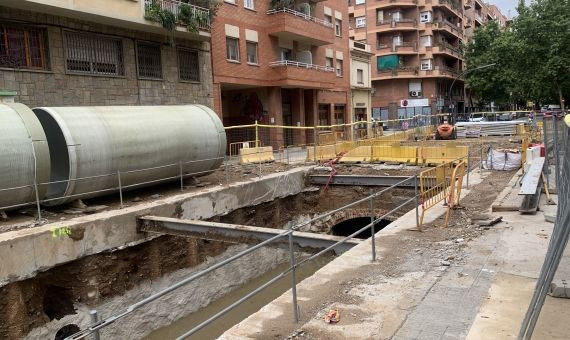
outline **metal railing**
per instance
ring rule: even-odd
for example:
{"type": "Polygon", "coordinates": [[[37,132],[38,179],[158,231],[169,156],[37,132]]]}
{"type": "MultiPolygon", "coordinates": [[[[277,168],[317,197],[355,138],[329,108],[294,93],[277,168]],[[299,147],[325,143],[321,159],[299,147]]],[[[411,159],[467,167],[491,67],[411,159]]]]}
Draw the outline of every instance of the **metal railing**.
{"type": "Polygon", "coordinates": [[[434,20],[433,24],[438,28],[442,29],[446,29],[450,30],[459,35],[463,34],[463,29],[445,19],[441,20],[434,20]]]}
{"type": "Polygon", "coordinates": [[[399,19],[378,20],[376,24],[378,26],[386,25],[390,25],[391,28],[400,27],[417,27],[417,20],[413,19],[403,18],[399,19]]]}
{"type": "Polygon", "coordinates": [[[96,322],[87,328],[66,338],[66,340],[82,339],[93,333],[98,334],[99,330],[108,326],[130,314],[151,302],[210,273],[279,239],[287,237],[289,243],[290,265],[287,269],[209,318],[178,337],[176,339],[183,339],[194,334],[271,285],[291,273],[291,285],[294,321],[298,322],[300,318],[297,296],[297,287],[296,272],[299,267],[330,251],[367,230],[371,231],[371,262],[376,261],[375,224],[388,217],[409,204],[413,203],[415,207],[416,226],[419,222],[419,211],[418,176],[411,176],[399,182],[356,201],[319,215],[307,221],[298,224],[272,237],[192,275],[132,305],[113,315],[96,322]],[[370,215],[370,223],[335,243],[302,260],[297,263],[293,243],[294,233],[302,228],[322,219],[347,209],[362,204],[368,204],[370,215]],[[411,181],[414,183],[414,196],[379,217],[375,217],[374,200],[391,190],[411,181]]]}
{"type": "Polygon", "coordinates": [[[463,9],[455,2],[451,0],[440,0],[437,2],[441,5],[445,5],[449,6],[452,10],[457,12],[459,13],[463,13],[463,9]]]}
{"type": "Polygon", "coordinates": [[[415,41],[411,41],[409,42],[402,42],[399,44],[394,44],[390,45],[386,44],[378,44],[377,46],[377,50],[388,49],[390,49],[390,52],[397,52],[401,49],[410,49],[414,52],[417,52],[417,42],[415,41]]]}
{"type": "MultiPolygon", "coordinates": [[[[535,289],[518,334],[517,340],[527,340],[531,339],[547,295],[564,253],[570,237],[570,204],[569,200],[570,194],[570,127],[565,120],[552,116],[544,118],[544,142],[546,150],[546,160],[553,158],[556,174],[556,187],[558,200],[556,217],[543,264],[536,284],[535,289]],[[553,157],[549,155],[552,149],[553,157]]],[[[550,165],[546,165],[548,171],[550,165]]]]}
{"type": "Polygon", "coordinates": [[[318,65],[307,63],[297,61],[285,60],[282,60],[278,61],[270,62],[269,65],[271,67],[295,67],[300,68],[313,69],[318,71],[329,72],[334,72],[334,68],[332,67],[318,65]]]}
{"type": "Polygon", "coordinates": [[[319,24],[325,27],[332,28],[333,28],[333,24],[329,22],[319,18],[314,17],[310,15],[297,11],[287,8],[284,8],[280,9],[272,9],[267,11],[266,14],[269,15],[280,13],[286,13],[303,19],[309,21],[319,24]]]}
{"type": "Polygon", "coordinates": [[[454,54],[459,57],[462,57],[463,54],[460,48],[452,45],[447,42],[443,41],[438,43],[437,47],[441,50],[446,51],[444,50],[448,50],[452,53],[450,54],[454,54]]]}
{"type": "Polygon", "coordinates": [[[436,65],[434,68],[434,70],[436,70],[440,72],[441,73],[446,73],[456,76],[461,74],[461,70],[452,67],[441,65],[436,65]]]}
{"type": "Polygon", "coordinates": [[[211,30],[210,14],[210,10],[205,8],[200,7],[189,3],[184,3],[180,1],[172,0],[144,0],[145,14],[149,13],[154,6],[158,5],[162,10],[166,10],[174,14],[174,15],[178,23],[180,12],[181,6],[188,6],[191,12],[191,16],[195,21],[199,29],[207,31],[211,30]]]}
{"type": "Polygon", "coordinates": [[[407,75],[412,74],[418,74],[419,70],[419,66],[400,66],[395,69],[379,70],[377,71],[378,75],[383,76],[389,75],[392,76],[398,76],[399,74],[403,74],[407,75]]]}

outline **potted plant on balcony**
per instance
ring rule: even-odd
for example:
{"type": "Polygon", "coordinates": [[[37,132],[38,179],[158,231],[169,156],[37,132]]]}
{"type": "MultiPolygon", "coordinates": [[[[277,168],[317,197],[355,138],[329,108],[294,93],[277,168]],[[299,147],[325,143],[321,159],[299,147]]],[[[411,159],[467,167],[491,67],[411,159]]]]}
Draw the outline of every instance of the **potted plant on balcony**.
{"type": "Polygon", "coordinates": [[[169,32],[173,32],[176,27],[176,18],[174,14],[170,11],[166,9],[163,9],[159,1],[153,0],[147,8],[146,7],[144,18],[147,20],[157,22],[161,24],[163,28],[164,28],[169,32]]]}
{"type": "Polygon", "coordinates": [[[290,9],[293,5],[294,4],[292,0],[271,0],[270,5],[270,9],[273,10],[290,9]]]}

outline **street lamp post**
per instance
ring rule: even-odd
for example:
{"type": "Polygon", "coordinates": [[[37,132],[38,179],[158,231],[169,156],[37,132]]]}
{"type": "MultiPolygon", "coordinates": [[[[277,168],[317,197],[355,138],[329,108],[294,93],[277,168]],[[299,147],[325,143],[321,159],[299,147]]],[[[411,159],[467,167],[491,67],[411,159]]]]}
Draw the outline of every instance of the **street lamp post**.
{"type": "MultiPolygon", "coordinates": [[[[457,79],[471,72],[482,69],[494,66],[497,64],[495,63],[491,63],[493,64],[488,64],[476,67],[472,69],[467,69],[455,77],[450,86],[449,92],[451,100],[452,100],[453,96],[452,91],[454,85],[457,79]]],[[[454,105],[454,107],[455,109],[456,105],[454,105]]]]}

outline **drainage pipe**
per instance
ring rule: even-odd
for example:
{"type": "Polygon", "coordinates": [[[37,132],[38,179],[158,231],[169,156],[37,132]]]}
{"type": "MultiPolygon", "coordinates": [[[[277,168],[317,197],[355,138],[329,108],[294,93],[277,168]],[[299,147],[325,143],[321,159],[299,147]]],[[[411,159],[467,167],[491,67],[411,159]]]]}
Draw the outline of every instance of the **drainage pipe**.
{"type": "Polygon", "coordinates": [[[180,178],[182,161],[182,173],[189,175],[204,175],[216,169],[222,164],[226,150],[226,136],[222,123],[214,111],[203,105],[182,105],[178,106],[111,106],[89,107],[40,107],[32,109],[43,127],[49,146],[51,174],[46,196],[42,203],[46,205],[57,205],[79,198],[87,198],[117,191],[120,180],[122,188],[129,189],[180,178]]]}
{"type": "MultiPolygon", "coordinates": [[[[50,166],[48,146],[46,142],[46,137],[39,121],[34,114],[27,106],[18,103],[0,104],[0,209],[14,208],[23,204],[37,201],[34,183],[47,182],[50,176],[50,166]]],[[[45,194],[47,188],[39,185],[37,198],[42,198],[45,194]]]]}

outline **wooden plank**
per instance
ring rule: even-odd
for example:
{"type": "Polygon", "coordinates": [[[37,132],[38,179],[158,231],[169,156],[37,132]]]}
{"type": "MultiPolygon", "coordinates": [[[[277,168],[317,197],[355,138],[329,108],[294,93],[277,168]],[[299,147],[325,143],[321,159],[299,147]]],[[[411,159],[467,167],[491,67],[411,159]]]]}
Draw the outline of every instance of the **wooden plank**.
{"type": "Polygon", "coordinates": [[[533,159],[532,163],[527,172],[522,180],[521,187],[520,192],[519,190],[519,195],[535,195],[541,175],[545,160],[544,156],[539,158],[533,159]]]}

